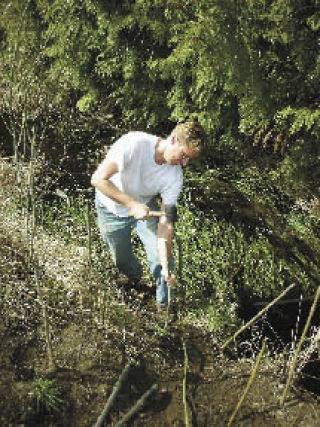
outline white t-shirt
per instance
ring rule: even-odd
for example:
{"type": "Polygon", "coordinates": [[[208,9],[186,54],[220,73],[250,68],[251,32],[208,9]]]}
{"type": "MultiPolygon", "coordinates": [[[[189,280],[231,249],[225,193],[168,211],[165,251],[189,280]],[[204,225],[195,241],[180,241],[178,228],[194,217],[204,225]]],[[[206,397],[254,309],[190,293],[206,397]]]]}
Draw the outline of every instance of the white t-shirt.
{"type": "MultiPolygon", "coordinates": [[[[111,161],[117,164],[119,172],[112,176],[110,180],[117,188],[130,196],[135,200],[144,204],[148,203],[155,195],[160,194],[164,205],[175,205],[177,201],[182,188],[183,178],[182,169],[180,165],[170,165],[165,163],[161,165],[157,164],[154,159],[155,151],[155,145],[159,137],[142,132],[129,132],[118,139],[110,148],[103,163],[106,161],[111,161]]],[[[97,189],[97,199],[110,211],[118,216],[123,217],[128,216],[129,210],[124,206],[117,203],[103,194],[97,189]]]]}

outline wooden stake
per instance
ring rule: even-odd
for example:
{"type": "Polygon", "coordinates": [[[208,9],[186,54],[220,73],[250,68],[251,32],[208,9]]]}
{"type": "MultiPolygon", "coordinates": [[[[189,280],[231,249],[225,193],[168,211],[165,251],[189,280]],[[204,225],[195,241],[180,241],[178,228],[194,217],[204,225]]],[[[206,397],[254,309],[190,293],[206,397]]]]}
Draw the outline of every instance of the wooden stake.
{"type": "Polygon", "coordinates": [[[92,233],[90,215],[90,206],[88,201],[87,200],[86,205],[85,217],[87,232],[87,240],[88,256],[89,264],[91,267],[92,263],[92,233]]]}
{"type": "Polygon", "coordinates": [[[43,302],[42,305],[45,330],[45,335],[47,348],[48,360],[48,370],[49,372],[53,372],[56,370],[56,366],[53,354],[52,346],[50,336],[50,329],[48,317],[47,312],[47,307],[45,302],[43,302]]]}
{"type": "Polygon", "coordinates": [[[266,340],[264,340],[263,343],[262,347],[260,351],[255,365],[245,389],[237,404],[235,409],[229,420],[228,425],[228,427],[231,426],[239,410],[242,405],[244,400],[248,393],[257,374],[261,360],[265,350],[266,346],[266,340]]]}
{"type": "Polygon", "coordinates": [[[43,298],[42,289],[41,289],[38,277],[38,271],[37,267],[34,266],[34,270],[38,295],[40,306],[41,304],[42,310],[44,324],[45,334],[46,345],[48,358],[48,370],[49,372],[53,372],[56,370],[56,366],[53,354],[52,345],[50,337],[50,326],[48,317],[47,312],[47,308],[46,303],[43,298]]]}
{"type": "Polygon", "coordinates": [[[171,300],[171,285],[170,287],[167,283],[168,293],[168,304],[166,309],[166,313],[165,328],[169,327],[168,326],[170,310],[171,300]]]}
{"type": "Polygon", "coordinates": [[[122,427],[127,424],[130,419],[142,408],[146,401],[152,393],[153,394],[158,388],[158,384],[154,383],[140,398],[136,403],[125,415],[115,426],[116,427],[122,427]]]}
{"type": "Polygon", "coordinates": [[[185,343],[183,340],[184,358],[184,368],[183,387],[183,401],[184,411],[185,423],[186,427],[190,427],[189,414],[188,415],[187,396],[187,378],[188,360],[188,356],[185,343]]]}
{"type": "Polygon", "coordinates": [[[130,360],[126,365],[116,383],[113,388],[112,392],[108,399],[106,404],[100,416],[99,416],[95,425],[95,427],[102,427],[105,419],[109,413],[111,408],[125,381],[131,368],[133,364],[130,360]]]}

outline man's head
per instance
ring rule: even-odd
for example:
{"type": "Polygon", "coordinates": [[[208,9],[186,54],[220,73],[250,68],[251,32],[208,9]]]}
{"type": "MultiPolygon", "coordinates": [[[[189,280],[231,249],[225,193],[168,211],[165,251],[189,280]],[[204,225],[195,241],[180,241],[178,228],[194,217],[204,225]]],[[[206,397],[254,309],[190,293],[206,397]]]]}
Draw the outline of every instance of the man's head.
{"type": "Polygon", "coordinates": [[[169,164],[180,164],[184,166],[188,164],[189,160],[198,157],[202,152],[204,145],[205,133],[202,127],[197,122],[185,122],[177,125],[173,130],[167,140],[168,144],[164,154],[165,161],[169,164]]]}

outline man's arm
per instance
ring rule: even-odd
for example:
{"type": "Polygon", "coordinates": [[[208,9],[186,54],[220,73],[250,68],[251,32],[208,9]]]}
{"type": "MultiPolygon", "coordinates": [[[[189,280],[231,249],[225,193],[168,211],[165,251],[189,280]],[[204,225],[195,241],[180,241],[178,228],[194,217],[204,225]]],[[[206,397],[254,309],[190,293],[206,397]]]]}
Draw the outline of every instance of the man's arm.
{"type": "Polygon", "coordinates": [[[149,207],[136,201],[131,197],[117,188],[110,180],[111,177],[118,172],[118,166],[115,162],[111,162],[104,160],[99,166],[92,176],[91,181],[91,185],[98,189],[100,192],[116,202],[125,206],[129,209],[129,215],[133,216],[137,219],[147,219],[149,212],[149,207]]]}
{"type": "MultiPolygon", "coordinates": [[[[175,280],[175,276],[171,274],[169,264],[170,257],[172,252],[174,232],[174,227],[173,222],[170,222],[166,216],[162,216],[159,221],[158,228],[158,247],[161,265],[162,269],[161,273],[164,278],[169,286],[174,284],[175,280]]],[[[163,204],[160,210],[165,211],[165,207],[163,204]]]]}

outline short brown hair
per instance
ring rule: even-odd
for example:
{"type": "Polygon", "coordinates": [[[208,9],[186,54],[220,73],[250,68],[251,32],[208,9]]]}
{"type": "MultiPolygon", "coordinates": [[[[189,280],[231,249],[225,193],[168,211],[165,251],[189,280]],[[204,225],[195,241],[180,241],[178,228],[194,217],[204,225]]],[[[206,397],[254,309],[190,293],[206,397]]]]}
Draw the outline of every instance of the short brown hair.
{"type": "Polygon", "coordinates": [[[181,143],[185,143],[190,149],[200,154],[204,148],[205,140],[205,131],[199,123],[189,121],[187,122],[177,124],[171,133],[171,135],[176,135],[181,143]]]}

